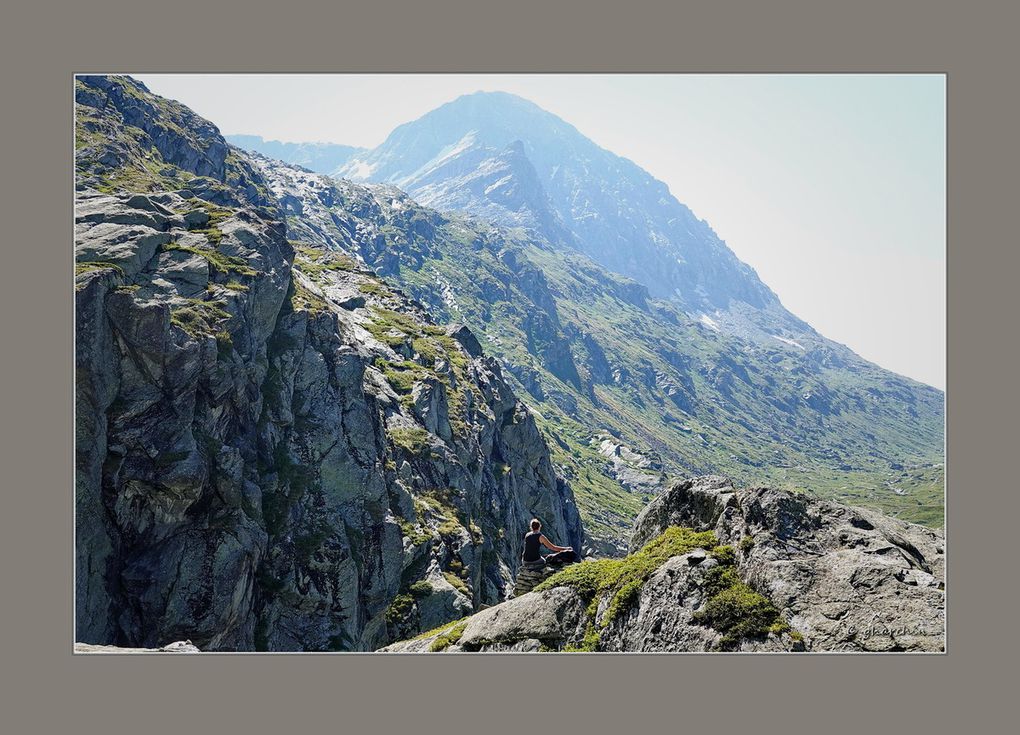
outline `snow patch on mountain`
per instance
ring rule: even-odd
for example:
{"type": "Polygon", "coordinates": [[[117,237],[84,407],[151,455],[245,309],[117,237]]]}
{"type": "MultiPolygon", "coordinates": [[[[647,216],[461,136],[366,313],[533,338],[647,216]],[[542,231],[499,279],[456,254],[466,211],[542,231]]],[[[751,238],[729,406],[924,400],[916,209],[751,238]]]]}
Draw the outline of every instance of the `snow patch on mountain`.
{"type": "Polygon", "coordinates": [[[699,322],[716,332],[721,332],[721,329],[718,323],[712,318],[706,314],[701,314],[699,317],[699,322]]]}
{"type": "Polygon", "coordinates": [[[774,339],[786,344],[796,347],[802,350],[807,350],[804,346],[795,340],[777,335],[773,335],[774,339]]]}

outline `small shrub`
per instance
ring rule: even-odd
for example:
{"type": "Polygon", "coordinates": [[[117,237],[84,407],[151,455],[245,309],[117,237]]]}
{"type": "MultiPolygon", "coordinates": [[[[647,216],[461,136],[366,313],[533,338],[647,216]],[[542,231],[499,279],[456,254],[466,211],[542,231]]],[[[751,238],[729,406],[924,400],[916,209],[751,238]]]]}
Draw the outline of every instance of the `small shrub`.
{"type": "Polygon", "coordinates": [[[409,586],[409,593],[416,599],[421,599],[430,595],[434,592],[433,587],[429,581],[421,580],[414,583],[409,586]]]}
{"type": "Polygon", "coordinates": [[[721,565],[728,566],[732,565],[736,562],[735,552],[732,546],[728,545],[714,547],[711,552],[712,556],[718,560],[721,565]]]}
{"type": "Polygon", "coordinates": [[[385,613],[385,618],[388,624],[395,627],[400,625],[405,622],[413,610],[415,604],[415,600],[410,594],[398,594],[388,607],[385,613]]]}
{"type": "Polygon", "coordinates": [[[763,638],[770,632],[779,632],[779,628],[774,628],[776,623],[781,623],[780,614],[771,601],[742,582],[738,582],[711,597],[701,610],[695,612],[693,618],[695,622],[707,625],[723,634],[722,644],[727,647],[736,644],[741,638],[763,638]]]}

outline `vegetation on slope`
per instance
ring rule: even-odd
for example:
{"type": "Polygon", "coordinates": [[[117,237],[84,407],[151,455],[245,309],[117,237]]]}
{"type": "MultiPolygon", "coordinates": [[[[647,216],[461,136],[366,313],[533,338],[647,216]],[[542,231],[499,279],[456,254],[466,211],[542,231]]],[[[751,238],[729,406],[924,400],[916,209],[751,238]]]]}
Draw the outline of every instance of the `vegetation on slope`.
{"type": "MultiPolygon", "coordinates": [[[[365,188],[310,175],[303,185],[325,187],[334,203],[311,227],[311,198],[306,203],[304,216],[287,219],[292,230],[357,254],[389,281],[404,288],[442,321],[467,323],[483,342],[486,352],[502,359],[515,389],[527,398],[548,441],[559,472],[572,484],[589,536],[620,548],[632,521],[655,487],[630,484],[599,449],[607,436],[649,460],[653,477],[724,473],[743,483],[762,483],[874,507],[906,519],[937,526],[942,524],[942,394],[867,363],[843,348],[819,339],[796,347],[777,340],[772,345],[724,335],[670,303],[652,300],[638,283],[606,271],[582,255],[557,249],[523,230],[501,230],[475,219],[441,216],[388,187],[365,188]]],[[[404,342],[398,325],[379,336],[395,343],[404,342]]]]}

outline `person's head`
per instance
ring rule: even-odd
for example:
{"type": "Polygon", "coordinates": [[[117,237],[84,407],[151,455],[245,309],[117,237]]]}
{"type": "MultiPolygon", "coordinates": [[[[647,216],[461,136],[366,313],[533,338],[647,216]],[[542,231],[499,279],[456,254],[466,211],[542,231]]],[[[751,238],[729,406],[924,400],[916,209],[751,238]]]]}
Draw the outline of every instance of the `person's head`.
{"type": "Polygon", "coordinates": [[[532,532],[538,532],[541,528],[541,522],[537,519],[533,518],[530,522],[530,527],[532,532]]]}

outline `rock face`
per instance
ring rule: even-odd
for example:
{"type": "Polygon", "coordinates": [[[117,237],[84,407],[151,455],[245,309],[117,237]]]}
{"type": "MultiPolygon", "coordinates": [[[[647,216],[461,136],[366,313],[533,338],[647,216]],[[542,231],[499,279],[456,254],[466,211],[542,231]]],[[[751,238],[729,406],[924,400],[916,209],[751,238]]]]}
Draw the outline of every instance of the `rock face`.
{"type": "Polygon", "coordinates": [[[635,525],[631,556],[621,561],[582,562],[533,591],[415,640],[396,643],[383,650],[394,652],[588,650],[611,651],[707,651],[720,649],[750,651],[944,651],[944,541],[941,533],[871,512],[767,488],[735,489],[728,479],[712,476],[678,482],[646,508],[635,525]],[[692,543],[702,543],[702,548],[677,547],[682,552],[644,567],[640,559],[678,527],[692,529],[692,543]]]}
{"type": "Polygon", "coordinates": [[[124,76],[78,79],[76,239],[76,637],[81,643],[151,649],[186,637],[203,650],[369,650],[506,598],[519,561],[519,537],[532,515],[578,548],[584,539],[570,487],[556,475],[533,416],[508,386],[498,363],[483,354],[464,326],[445,332],[425,312],[353,259],[290,243],[274,196],[245,154],[227,145],[212,125],[124,76]]]}

